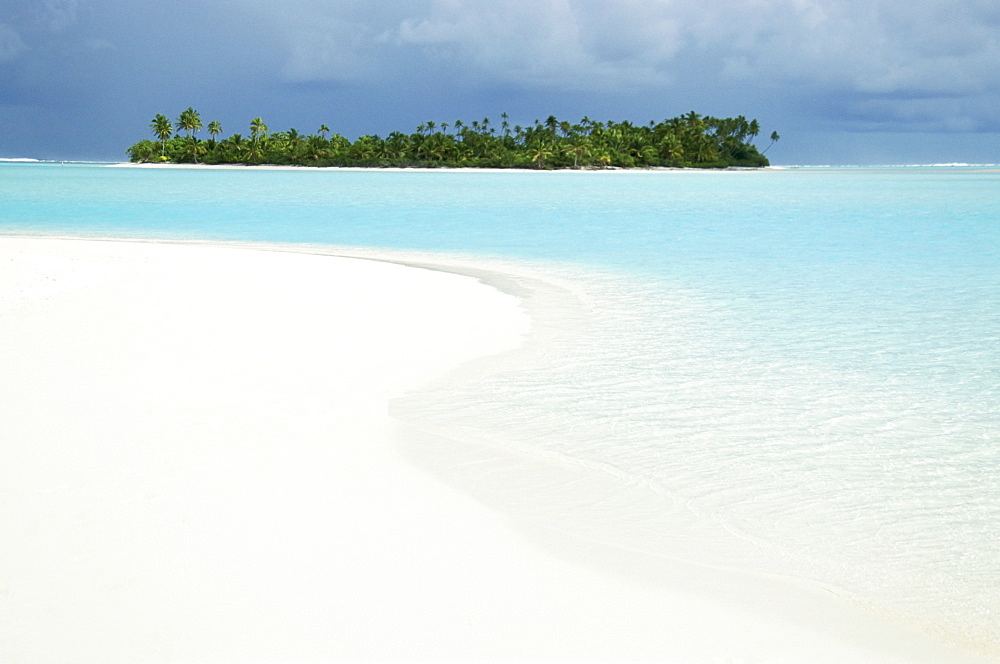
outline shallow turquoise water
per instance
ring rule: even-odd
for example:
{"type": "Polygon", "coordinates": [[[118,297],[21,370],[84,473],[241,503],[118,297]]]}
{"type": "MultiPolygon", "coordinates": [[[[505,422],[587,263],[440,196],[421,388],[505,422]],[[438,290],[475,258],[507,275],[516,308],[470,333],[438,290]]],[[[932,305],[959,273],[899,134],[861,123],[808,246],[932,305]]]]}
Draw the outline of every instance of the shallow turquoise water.
{"type": "Polygon", "coordinates": [[[45,164],[0,164],[0,233],[245,240],[401,248],[545,263],[556,274],[585,284],[593,298],[588,322],[556,353],[483,382],[475,391],[438,394],[450,404],[439,416],[469,435],[585,461],[649,489],[655,526],[644,525],[639,546],[664,555],[800,577],[833,589],[864,604],[984,650],[1000,653],[1000,423],[1000,173],[969,168],[801,169],[762,172],[606,173],[485,173],[145,170],[45,164]]]}

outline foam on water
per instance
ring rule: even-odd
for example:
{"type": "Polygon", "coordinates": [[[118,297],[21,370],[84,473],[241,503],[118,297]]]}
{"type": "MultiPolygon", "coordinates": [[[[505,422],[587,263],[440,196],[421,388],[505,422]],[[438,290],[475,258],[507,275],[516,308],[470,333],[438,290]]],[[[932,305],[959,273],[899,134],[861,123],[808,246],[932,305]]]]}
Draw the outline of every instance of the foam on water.
{"type": "Polygon", "coordinates": [[[536,320],[535,337],[524,349],[394,404],[398,415],[445,441],[439,470],[498,506],[531,514],[572,533],[621,547],[708,565],[798,578],[981,652],[1000,655],[1000,393],[1000,174],[981,169],[792,169],[770,172],[530,174],[137,171],[24,164],[0,166],[0,231],[355,245],[442,252],[447,256],[400,255],[406,261],[462,263],[454,253],[476,255],[461,267],[525,298],[536,320]],[[551,462],[532,482],[531,495],[509,492],[529,466],[468,456],[475,445],[551,462]]]}

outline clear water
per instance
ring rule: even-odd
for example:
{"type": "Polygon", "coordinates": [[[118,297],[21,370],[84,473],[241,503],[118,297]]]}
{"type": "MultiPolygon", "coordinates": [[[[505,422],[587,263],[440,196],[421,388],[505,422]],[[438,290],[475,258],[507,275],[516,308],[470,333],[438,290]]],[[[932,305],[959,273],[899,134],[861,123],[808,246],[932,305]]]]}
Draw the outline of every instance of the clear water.
{"type": "Polygon", "coordinates": [[[210,239],[345,245],[442,252],[543,266],[556,278],[582,284],[587,298],[574,327],[553,348],[468,389],[441,390],[426,417],[471,437],[597,467],[649,494],[639,500],[644,518],[621,527],[621,544],[718,565],[800,577],[980,651],[1000,655],[1000,258],[1000,171],[974,168],[835,169],[700,173],[482,173],[144,170],[45,164],[0,164],[0,233],[210,239]]]}

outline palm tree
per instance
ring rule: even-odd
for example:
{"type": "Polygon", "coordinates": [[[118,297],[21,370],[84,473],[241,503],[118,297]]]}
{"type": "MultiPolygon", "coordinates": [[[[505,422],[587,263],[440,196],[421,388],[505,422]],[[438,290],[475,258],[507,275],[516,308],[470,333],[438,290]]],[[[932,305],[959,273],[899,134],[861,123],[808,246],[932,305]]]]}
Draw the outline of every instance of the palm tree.
{"type": "Polygon", "coordinates": [[[770,137],[771,143],[765,149],[761,154],[765,154],[770,148],[775,143],[780,139],[780,137],[777,131],[773,131],[770,137]]]}
{"type": "Polygon", "coordinates": [[[421,147],[422,155],[428,161],[440,165],[445,163],[449,155],[453,153],[454,149],[454,140],[452,136],[441,133],[435,133],[426,140],[421,147]]]}
{"type": "Polygon", "coordinates": [[[684,153],[683,145],[681,141],[675,133],[667,133],[660,142],[660,155],[670,163],[667,165],[677,165],[683,159],[684,153]]]}
{"type": "Polygon", "coordinates": [[[181,153],[191,157],[194,163],[198,163],[198,156],[205,154],[208,150],[203,143],[193,136],[188,136],[184,141],[184,145],[181,153]]]}
{"type": "Polygon", "coordinates": [[[714,146],[709,138],[704,135],[700,135],[695,145],[695,161],[703,163],[715,160],[718,156],[714,146]]]}
{"type": "Polygon", "coordinates": [[[402,164],[406,157],[410,141],[408,136],[398,131],[394,131],[387,136],[385,143],[385,152],[387,157],[398,164],[402,164]]]}
{"type": "Polygon", "coordinates": [[[552,156],[552,147],[546,140],[538,139],[529,147],[529,156],[536,169],[544,168],[545,159],[552,156]]]}
{"type": "Polygon", "coordinates": [[[308,159],[316,161],[329,155],[328,144],[324,137],[309,136],[306,140],[306,147],[303,155],[308,159]]]}
{"type": "Polygon", "coordinates": [[[567,146],[563,149],[566,152],[573,155],[573,169],[579,168],[579,162],[580,158],[590,155],[590,141],[585,137],[579,134],[575,134],[569,137],[567,146]]]}
{"type": "MultiPolygon", "coordinates": [[[[201,142],[194,135],[202,126],[198,113],[189,106],[173,124],[167,117],[158,114],[149,125],[161,145],[159,160],[200,161],[201,155],[213,162],[345,164],[385,165],[392,164],[462,164],[475,166],[532,167],[537,169],[593,166],[628,167],[639,165],[691,166],[765,165],[768,161],[751,142],[760,130],[756,120],[702,116],[693,111],[672,119],[636,125],[629,121],[594,122],[585,116],[578,125],[558,120],[553,115],[527,126],[511,125],[507,113],[502,113],[496,130],[488,117],[472,121],[468,128],[462,121],[420,124],[412,136],[394,132],[385,140],[373,135],[363,136],[354,143],[336,133],[327,141],[328,126],[320,125],[319,135],[303,136],[294,129],[269,134],[269,128],[259,116],[250,122],[251,138],[244,142],[238,134],[218,142],[221,125],[214,121],[207,125],[212,140],[201,142]],[[168,141],[171,145],[171,157],[165,156],[168,141]]],[[[148,140],[129,149],[133,161],[148,160],[157,145],[148,140]]],[[[781,137],[774,131],[768,149],[781,137]]]]}
{"type": "Polygon", "coordinates": [[[199,114],[191,107],[189,107],[179,115],[176,125],[178,131],[182,130],[187,131],[189,138],[195,132],[201,129],[203,125],[199,114]]]}
{"type": "Polygon", "coordinates": [[[220,148],[222,149],[225,161],[232,163],[245,160],[245,144],[241,134],[234,134],[228,138],[223,140],[220,144],[220,148]]]}
{"type": "Polygon", "coordinates": [[[350,147],[348,155],[351,158],[362,164],[370,164],[374,162],[381,150],[380,146],[381,140],[379,137],[371,135],[363,135],[350,147]]]}
{"type": "Polygon", "coordinates": [[[246,150],[243,155],[247,164],[259,164],[262,162],[264,155],[263,151],[259,143],[255,141],[252,141],[246,150]]]}
{"type": "Polygon", "coordinates": [[[217,121],[211,121],[208,125],[207,130],[212,137],[213,145],[216,140],[217,135],[221,134],[222,132],[221,124],[217,121]]]}
{"type": "Polygon", "coordinates": [[[250,124],[251,135],[255,142],[264,138],[266,138],[269,128],[260,117],[257,117],[252,120],[250,124]]]}
{"type": "Polygon", "coordinates": [[[351,145],[351,142],[340,134],[334,133],[329,139],[327,144],[330,158],[339,158],[346,154],[351,145]]]}
{"type": "Polygon", "coordinates": [[[165,143],[173,135],[173,126],[168,118],[161,114],[157,114],[152,121],[150,125],[153,132],[161,141],[161,156],[165,156],[165,143]]]}

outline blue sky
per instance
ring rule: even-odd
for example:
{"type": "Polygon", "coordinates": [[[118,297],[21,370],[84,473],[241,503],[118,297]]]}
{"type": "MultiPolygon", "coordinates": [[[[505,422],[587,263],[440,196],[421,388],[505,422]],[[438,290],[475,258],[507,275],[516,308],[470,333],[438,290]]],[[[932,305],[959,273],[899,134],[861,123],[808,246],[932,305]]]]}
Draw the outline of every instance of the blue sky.
{"type": "Polygon", "coordinates": [[[660,120],[693,110],[708,115],[758,118],[765,137],[777,129],[783,139],[768,152],[775,164],[1000,163],[1000,1],[983,0],[517,0],[0,0],[0,157],[121,160],[129,144],[151,136],[148,123],[157,112],[173,118],[188,105],[222,124],[224,133],[248,133],[250,119],[260,115],[272,129],[314,133],[322,123],[351,139],[365,133],[411,132],[424,121],[449,122],[509,114],[512,124],[527,124],[554,114],[561,120],[660,120]]]}

